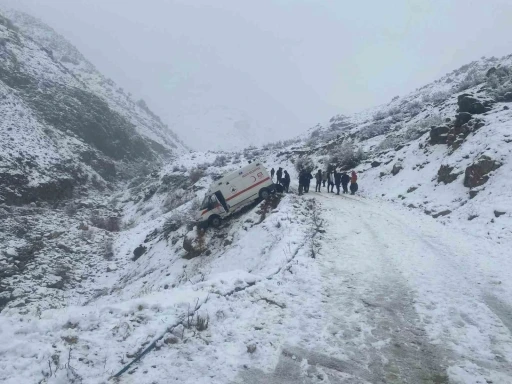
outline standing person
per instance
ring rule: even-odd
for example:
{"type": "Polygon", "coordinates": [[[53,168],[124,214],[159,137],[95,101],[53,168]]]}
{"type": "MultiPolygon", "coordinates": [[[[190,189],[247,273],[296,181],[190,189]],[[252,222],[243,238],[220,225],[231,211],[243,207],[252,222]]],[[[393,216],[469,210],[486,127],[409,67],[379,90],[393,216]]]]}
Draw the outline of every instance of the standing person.
{"type": "Polygon", "coordinates": [[[316,185],[315,192],[321,192],[321,185],[323,174],[322,176],[322,171],[319,169],[315,176],[316,180],[316,185]]]}
{"type": "Polygon", "coordinates": [[[283,168],[279,167],[276,173],[277,181],[278,184],[282,184],[282,169],[283,168]]]}
{"type": "Polygon", "coordinates": [[[329,193],[333,193],[334,185],[334,181],[333,172],[331,171],[329,171],[327,175],[327,180],[328,186],[327,188],[329,193]]]}
{"type": "Polygon", "coordinates": [[[290,192],[289,191],[290,179],[290,177],[287,171],[285,169],[284,171],[283,186],[286,193],[290,192]]]}
{"type": "Polygon", "coordinates": [[[270,172],[271,176],[271,180],[273,181],[275,173],[275,171],[273,167],[270,172]]]}
{"type": "Polygon", "coordinates": [[[322,184],[324,188],[326,185],[327,177],[327,173],[328,172],[324,171],[322,173],[322,184]]]}
{"type": "Polygon", "coordinates": [[[335,170],[334,173],[334,178],[335,184],[337,191],[337,193],[335,194],[339,195],[340,193],[341,176],[341,173],[340,173],[335,170]]]}
{"type": "Polygon", "coordinates": [[[304,190],[306,194],[307,192],[308,194],[311,182],[311,181],[313,178],[313,177],[310,171],[308,169],[306,172],[305,170],[305,174],[304,179],[305,177],[304,184],[304,190]]]}
{"type": "Polygon", "coordinates": [[[300,169],[298,178],[299,182],[299,186],[298,190],[300,196],[301,195],[303,194],[304,184],[304,175],[305,171],[300,169]]]}
{"type": "Polygon", "coordinates": [[[352,171],[350,180],[351,184],[350,187],[351,195],[354,195],[356,191],[357,193],[358,188],[357,179],[357,175],[355,171],[352,171]]]}
{"type": "Polygon", "coordinates": [[[348,184],[350,181],[350,176],[345,172],[343,172],[341,178],[341,183],[343,188],[343,192],[344,194],[348,193],[348,184]]]}

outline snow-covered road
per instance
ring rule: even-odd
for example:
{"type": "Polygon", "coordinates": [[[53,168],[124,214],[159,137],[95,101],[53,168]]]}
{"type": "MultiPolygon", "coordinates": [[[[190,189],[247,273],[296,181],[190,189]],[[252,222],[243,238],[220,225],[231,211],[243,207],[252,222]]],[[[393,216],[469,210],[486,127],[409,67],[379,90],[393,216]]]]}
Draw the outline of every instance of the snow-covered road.
{"type": "MultiPolygon", "coordinates": [[[[315,342],[299,342],[284,348],[274,373],[269,375],[249,370],[243,374],[243,383],[315,383],[319,382],[342,383],[512,383],[512,286],[510,280],[512,261],[506,248],[445,226],[431,218],[390,204],[351,196],[339,196],[325,193],[311,195],[320,203],[325,232],[318,241],[319,251],[317,258],[322,288],[310,288],[322,296],[319,316],[324,326],[315,342]]],[[[317,327],[318,319],[299,315],[302,329],[317,327]]],[[[311,297],[302,299],[307,303],[317,299],[311,297]]]]}

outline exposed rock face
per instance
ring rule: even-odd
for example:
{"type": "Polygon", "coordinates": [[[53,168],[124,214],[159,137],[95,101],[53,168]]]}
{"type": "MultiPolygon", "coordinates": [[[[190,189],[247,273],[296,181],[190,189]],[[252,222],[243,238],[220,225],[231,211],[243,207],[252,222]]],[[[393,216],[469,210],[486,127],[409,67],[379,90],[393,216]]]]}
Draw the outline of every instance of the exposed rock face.
{"type": "Polygon", "coordinates": [[[377,167],[381,165],[381,162],[377,161],[373,161],[371,164],[371,165],[373,168],[377,167]]]}
{"type": "Polygon", "coordinates": [[[444,125],[440,126],[431,128],[430,135],[430,143],[434,145],[437,144],[446,144],[447,142],[447,137],[450,130],[450,129],[447,125],[444,125]]]}
{"type": "Polygon", "coordinates": [[[393,165],[392,172],[391,172],[393,176],[397,175],[403,168],[403,164],[400,162],[398,162],[393,165]]]}
{"type": "Polygon", "coordinates": [[[482,185],[486,183],[489,178],[488,174],[493,171],[499,168],[502,164],[492,159],[487,156],[481,156],[477,162],[466,168],[464,182],[464,186],[470,188],[474,188],[482,185]]]}
{"type": "Polygon", "coordinates": [[[459,112],[466,112],[472,114],[481,114],[490,111],[492,103],[488,100],[482,101],[469,94],[463,94],[458,96],[458,100],[459,112]]]}
{"type": "Polygon", "coordinates": [[[441,165],[440,170],[439,168],[437,180],[439,183],[444,182],[442,183],[447,184],[451,183],[456,180],[459,174],[453,174],[452,172],[454,168],[448,165],[441,165]]]}
{"type": "Polygon", "coordinates": [[[455,122],[455,127],[461,127],[472,119],[472,115],[470,113],[466,112],[460,112],[456,115],[455,122]]]}

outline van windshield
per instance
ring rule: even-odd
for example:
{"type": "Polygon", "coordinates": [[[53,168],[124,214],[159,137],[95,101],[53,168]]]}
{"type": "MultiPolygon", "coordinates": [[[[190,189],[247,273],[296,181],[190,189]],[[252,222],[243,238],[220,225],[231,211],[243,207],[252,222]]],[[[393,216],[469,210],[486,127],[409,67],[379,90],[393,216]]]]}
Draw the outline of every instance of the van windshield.
{"type": "Polygon", "coordinates": [[[204,199],[202,203],[200,208],[201,210],[208,209],[210,198],[210,197],[208,194],[204,199]]]}

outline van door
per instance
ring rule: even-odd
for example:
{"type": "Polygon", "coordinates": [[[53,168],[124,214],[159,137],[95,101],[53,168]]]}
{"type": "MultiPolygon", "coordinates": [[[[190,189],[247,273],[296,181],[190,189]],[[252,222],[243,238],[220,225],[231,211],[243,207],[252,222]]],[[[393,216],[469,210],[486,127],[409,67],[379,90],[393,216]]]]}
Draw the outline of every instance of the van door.
{"type": "Polygon", "coordinates": [[[223,208],[224,208],[225,212],[228,212],[229,210],[229,208],[225,199],[223,195],[220,191],[216,191],[214,195],[215,195],[218,201],[223,208]]]}

